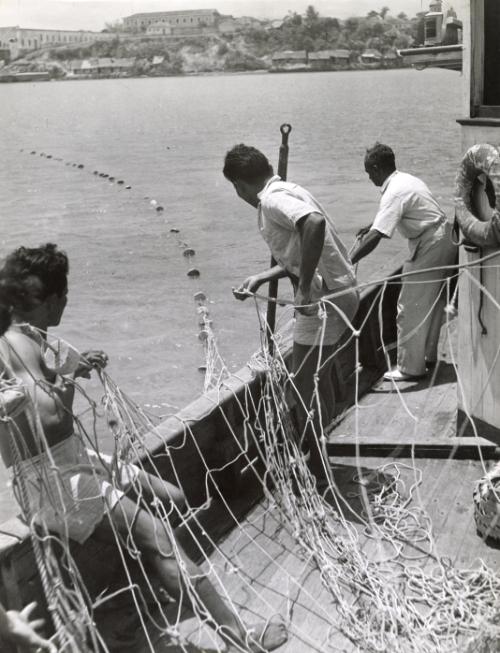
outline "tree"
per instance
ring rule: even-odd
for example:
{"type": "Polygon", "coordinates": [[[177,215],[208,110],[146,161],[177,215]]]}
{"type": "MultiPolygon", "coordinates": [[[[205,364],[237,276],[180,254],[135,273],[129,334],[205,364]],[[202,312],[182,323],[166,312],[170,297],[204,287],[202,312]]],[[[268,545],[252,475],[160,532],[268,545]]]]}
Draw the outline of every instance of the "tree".
{"type": "Polygon", "coordinates": [[[306,10],[305,23],[310,26],[317,22],[319,18],[319,12],[311,5],[309,5],[306,10]]]}
{"type": "Polygon", "coordinates": [[[346,19],[344,23],[344,27],[348,34],[354,33],[358,28],[362,19],[355,17],[351,17],[346,19]]]}
{"type": "Polygon", "coordinates": [[[290,25],[298,26],[302,25],[302,16],[299,14],[295,12],[289,12],[289,13],[285,19],[286,22],[292,24],[290,25]]]}
{"type": "Polygon", "coordinates": [[[340,25],[338,19],[328,17],[321,20],[321,37],[327,41],[335,41],[338,37],[340,29],[340,25]]]}
{"type": "Polygon", "coordinates": [[[387,14],[390,10],[389,7],[385,6],[383,6],[379,13],[380,17],[384,20],[387,14]]]}

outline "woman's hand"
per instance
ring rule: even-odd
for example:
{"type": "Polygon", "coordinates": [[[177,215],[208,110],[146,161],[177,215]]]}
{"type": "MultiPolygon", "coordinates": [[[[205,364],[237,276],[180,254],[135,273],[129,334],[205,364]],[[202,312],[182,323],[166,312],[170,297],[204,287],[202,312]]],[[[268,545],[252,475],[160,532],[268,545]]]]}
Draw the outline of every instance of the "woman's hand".
{"type": "Polygon", "coordinates": [[[58,653],[54,644],[38,635],[37,630],[44,626],[44,619],[31,619],[31,615],[38,605],[34,601],[25,607],[20,611],[11,610],[3,613],[1,621],[0,636],[1,638],[25,648],[30,651],[38,651],[41,653],[58,653]]]}

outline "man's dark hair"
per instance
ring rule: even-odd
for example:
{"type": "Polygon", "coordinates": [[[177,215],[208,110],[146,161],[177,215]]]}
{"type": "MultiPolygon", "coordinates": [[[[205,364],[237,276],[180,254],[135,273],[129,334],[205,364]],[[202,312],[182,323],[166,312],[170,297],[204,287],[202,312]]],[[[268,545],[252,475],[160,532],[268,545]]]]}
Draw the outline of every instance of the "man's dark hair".
{"type": "Polygon", "coordinates": [[[367,149],[366,152],[364,161],[366,166],[371,166],[375,165],[380,169],[386,171],[394,171],[396,168],[394,151],[390,147],[377,141],[372,147],[367,149]]]}
{"type": "Polygon", "coordinates": [[[68,258],[65,253],[57,249],[57,245],[50,243],[36,248],[20,247],[7,256],[0,270],[0,304],[2,308],[0,312],[0,334],[8,328],[10,321],[8,314],[14,309],[25,311],[30,311],[52,294],[62,297],[67,289],[67,278],[69,270],[68,258]]]}
{"type": "Polygon", "coordinates": [[[265,155],[254,147],[241,144],[234,146],[231,150],[227,152],[224,163],[223,174],[229,181],[233,182],[237,180],[241,180],[250,183],[265,179],[273,174],[273,169],[265,155]]]}

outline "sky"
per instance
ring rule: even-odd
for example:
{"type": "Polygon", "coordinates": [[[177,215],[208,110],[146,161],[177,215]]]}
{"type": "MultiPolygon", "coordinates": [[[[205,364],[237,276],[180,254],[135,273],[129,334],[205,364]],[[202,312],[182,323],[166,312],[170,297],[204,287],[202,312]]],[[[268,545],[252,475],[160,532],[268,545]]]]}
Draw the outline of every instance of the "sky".
{"type": "Polygon", "coordinates": [[[428,10],[429,0],[189,0],[91,0],[0,0],[0,27],[16,25],[27,28],[82,29],[99,31],[104,28],[105,23],[112,23],[128,15],[141,12],[192,9],[216,9],[221,13],[236,16],[252,16],[258,18],[283,18],[289,11],[304,13],[307,6],[311,4],[319,11],[320,15],[342,18],[355,15],[364,15],[373,9],[379,10],[385,5],[394,16],[403,11],[411,16],[422,10],[428,10]]]}

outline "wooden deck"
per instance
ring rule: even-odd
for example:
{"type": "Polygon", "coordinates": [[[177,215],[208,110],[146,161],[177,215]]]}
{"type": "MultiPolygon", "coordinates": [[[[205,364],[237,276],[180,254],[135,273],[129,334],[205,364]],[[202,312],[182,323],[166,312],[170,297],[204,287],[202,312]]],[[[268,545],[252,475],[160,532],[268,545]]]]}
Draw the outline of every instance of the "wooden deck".
{"type": "MultiPolygon", "coordinates": [[[[388,476],[394,472],[393,462],[399,465],[409,480],[422,473],[422,481],[411,503],[424,509],[431,519],[436,553],[461,568],[477,567],[480,560],[495,569],[500,561],[500,550],[476,535],[472,499],[473,483],[485,473],[481,457],[489,466],[498,456],[497,445],[483,438],[456,437],[457,385],[453,356],[442,346],[440,363],[433,374],[417,383],[372,382],[380,377],[382,361],[376,310],[372,312],[375,323],[363,331],[360,346],[360,360],[363,367],[359,385],[362,398],[352,404],[355,360],[351,350],[336,368],[346,392],[345,411],[328,431],[328,449],[337,490],[353,510],[343,510],[343,517],[358,533],[360,550],[369,559],[378,553],[377,542],[365,535],[358,516],[363,509],[362,486],[358,481],[359,475],[377,481],[381,465],[388,476]]],[[[291,524],[259,497],[260,485],[241,475],[242,460],[213,479],[231,504],[234,519],[222,503],[212,506],[195,530],[195,540],[179,538],[194,558],[201,550],[211,552],[204,570],[217,572],[219,588],[230,599],[248,624],[280,614],[288,625],[291,639],[279,651],[294,653],[360,650],[340,631],[341,615],[331,593],[324,586],[319,569],[299,548],[291,524]],[[219,544],[210,547],[205,531],[219,544]]],[[[174,450],[182,484],[191,489],[190,505],[201,505],[205,497],[205,482],[189,487],[190,478],[205,479],[206,466],[220,468],[222,463],[235,459],[233,431],[243,443],[245,425],[237,407],[242,396],[259,392],[259,387],[249,370],[243,371],[249,378],[234,377],[235,385],[225,384],[225,401],[217,403],[206,397],[186,409],[184,421],[191,426],[187,446],[174,450]],[[203,420],[194,419],[198,413],[205,416],[203,420]]],[[[222,650],[221,644],[184,609],[178,628],[190,643],[186,648],[150,627],[150,643],[136,640],[138,619],[126,601],[120,601],[106,613],[101,630],[107,641],[117,643],[109,650],[132,653],[198,653],[222,650]]],[[[0,598],[8,607],[19,607],[42,592],[35,587],[37,574],[30,550],[26,527],[14,518],[0,525],[0,546],[4,555],[0,583],[0,598]]],[[[156,435],[149,449],[164,463],[163,446],[185,440],[183,422],[176,418],[162,425],[162,440],[156,435]]],[[[90,543],[76,553],[93,581],[100,580],[101,567],[109,566],[110,559],[90,543]]],[[[10,490],[3,484],[0,508],[11,509],[10,490]]],[[[167,610],[172,624],[178,623],[177,608],[172,604],[167,610]]],[[[423,557],[418,563],[430,569],[434,563],[431,557],[423,557]]],[[[334,524],[340,535],[347,528],[337,516],[334,524]]],[[[346,600],[356,602],[347,582],[345,589],[346,600]]],[[[166,461],[160,475],[170,478],[166,461]]],[[[397,295],[397,288],[391,286],[385,296],[397,295]]],[[[343,569],[342,560],[331,563],[343,569]]],[[[390,332],[384,342],[392,342],[390,332]]],[[[384,328],[391,323],[384,318],[384,328]]]]}
{"type": "MultiPolygon", "coordinates": [[[[453,365],[442,360],[435,373],[423,382],[399,384],[397,390],[392,383],[381,381],[354,407],[349,410],[328,435],[333,474],[340,493],[347,499],[355,514],[362,509],[361,484],[357,481],[360,469],[365,478],[376,478],[380,468],[394,461],[411,480],[420,471],[422,480],[412,504],[423,508],[431,519],[436,555],[447,558],[454,566],[464,569],[478,568],[481,562],[494,569],[500,565],[500,547],[483,541],[476,533],[472,495],[474,482],[484,474],[484,467],[477,454],[479,448],[487,460],[486,467],[497,454],[496,447],[485,440],[471,442],[471,438],[456,438],[455,433],[457,388],[453,365]],[[353,456],[355,446],[360,446],[362,457],[353,456]]],[[[323,584],[317,567],[301,553],[292,533],[293,527],[280,519],[277,510],[263,500],[228,535],[204,565],[206,571],[215,569],[220,579],[220,591],[226,591],[247,623],[269,618],[272,614],[281,615],[289,625],[290,639],[279,651],[292,653],[360,650],[339,631],[340,618],[335,601],[323,584]]],[[[214,652],[219,650],[210,632],[199,628],[197,619],[184,611],[179,631],[192,643],[185,649],[151,631],[157,653],[214,652]]],[[[376,547],[373,540],[365,536],[353,513],[346,510],[343,515],[358,531],[361,549],[371,557],[376,547]]],[[[423,556],[418,563],[429,571],[436,564],[431,557],[423,556]]],[[[135,650],[145,653],[152,649],[143,642],[135,650]]],[[[419,554],[418,549],[407,545],[408,554],[419,554]]]]}
{"type": "MultiPolygon", "coordinates": [[[[210,556],[210,563],[215,566],[225,589],[246,622],[250,623],[267,619],[271,614],[281,615],[289,624],[290,639],[279,651],[285,653],[296,653],[358,650],[336,627],[340,619],[333,598],[324,587],[318,569],[300,554],[289,527],[284,526],[272,511],[268,511],[263,501],[247,517],[221,544],[220,551],[210,556]],[[231,561],[231,565],[226,564],[226,556],[231,561]]],[[[432,520],[437,552],[450,560],[452,565],[466,569],[479,566],[481,560],[490,567],[497,568],[500,563],[500,550],[486,544],[476,534],[473,515],[472,488],[474,481],[482,475],[481,464],[476,461],[451,459],[445,463],[439,459],[398,459],[400,465],[414,466],[423,473],[419,501],[432,520]]],[[[358,472],[356,458],[342,457],[333,462],[334,475],[345,496],[350,496],[350,505],[358,511],[361,504],[359,486],[354,479],[358,472]]],[[[179,630],[191,641],[190,653],[207,653],[219,651],[208,630],[199,629],[197,620],[185,611],[179,630]]],[[[164,637],[155,636],[154,651],[158,653],[180,653],[184,650],[164,637]]],[[[376,473],[377,468],[388,463],[388,458],[372,458],[363,460],[363,474],[376,473]]],[[[359,528],[362,545],[370,556],[375,544],[363,537],[359,528]]],[[[430,557],[419,562],[428,569],[434,563],[430,557]]],[[[135,650],[145,653],[152,650],[144,644],[135,650]]],[[[172,610],[172,619],[176,619],[176,613],[172,610]]]]}
{"type": "Polygon", "coordinates": [[[402,456],[478,459],[480,450],[481,456],[490,459],[498,457],[498,450],[496,444],[482,437],[463,437],[457,429],[457,395],[459,391],[455,366],[442,358],[434,371],[422,380],[396,384],[392,382],[381,380],[355,405],[351,407],[329,431],[329,451],[331,455],[392,456],[397,458],[402,456]]]}

